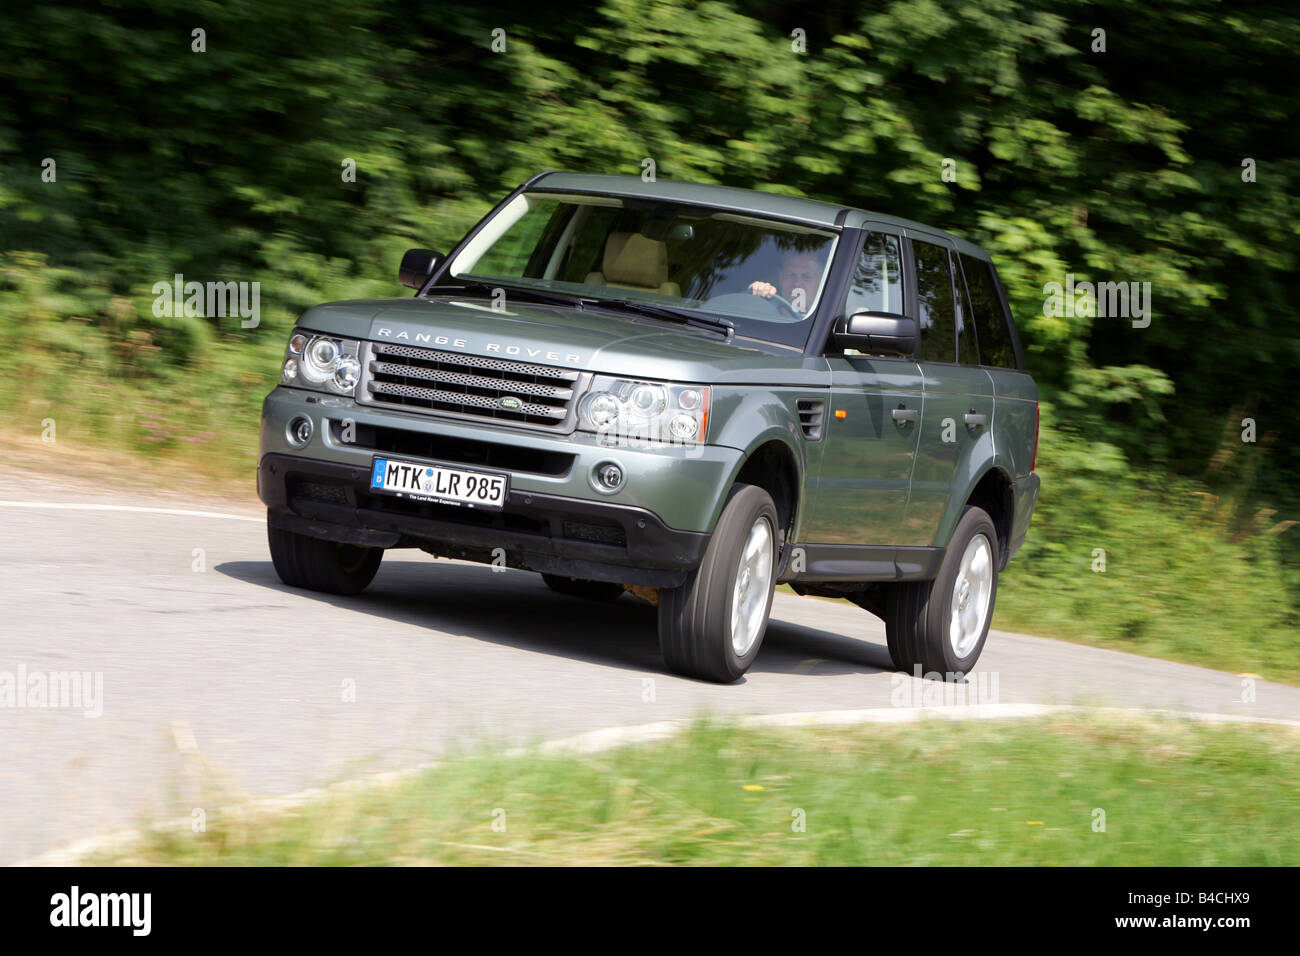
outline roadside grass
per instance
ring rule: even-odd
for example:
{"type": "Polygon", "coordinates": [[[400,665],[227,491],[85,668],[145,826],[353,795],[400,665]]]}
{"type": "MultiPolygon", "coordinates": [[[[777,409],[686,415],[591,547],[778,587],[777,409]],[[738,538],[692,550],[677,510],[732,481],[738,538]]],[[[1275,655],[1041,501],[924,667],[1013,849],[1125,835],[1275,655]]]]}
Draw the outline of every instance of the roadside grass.
{"type": "Polygon", "coordinates": [[[1043,487],[1065,486],[1039,506],[1024,547],[1000,578],[993,626],[1300,685],[1300,607],[1283,537],[1300,534],[1294,523],[1269,518],[1266,510],[1251,518],[1236,515],[1234,505],[1209,494],[1202,484],[1169,476],[1141,475],[1099,483],[1058,479],[1048,466],[1043,487]]]}
{"type": "Polygon", "coordinates": [[[102,476],[117,485],[133,483],[141,475],[155,476],[155,483],[166,487],[178,479],[207,493],[240,493],[254,498],[261,399],[275,386],[280,349],[246,350],[229,346],[212,348],[201,367],[184,372],[170,372],[162,379],[129,376],[106,382],[91,364],[43,363],[40,352],[24,353],[20,368],[0,402],[0,411],[14,428],[6,460],[23,466],[52,469],[54,474],[102,476]]]}
{"type": "Polygon", "coordinates": [[[931,721],[902,725],[753,730],[704,719],[665,743],[586,754],[471,752],[386,787],[336,789],[287,813],[210,814],[205,832],[158,827],[137,846],[95,856],[85,862],[98,865],[843,865],[1271,866],[1300,864],[1300,749],[1295,728],[1205,724],[1183,720],[1071,714],[1024,721],[931,721]]]}

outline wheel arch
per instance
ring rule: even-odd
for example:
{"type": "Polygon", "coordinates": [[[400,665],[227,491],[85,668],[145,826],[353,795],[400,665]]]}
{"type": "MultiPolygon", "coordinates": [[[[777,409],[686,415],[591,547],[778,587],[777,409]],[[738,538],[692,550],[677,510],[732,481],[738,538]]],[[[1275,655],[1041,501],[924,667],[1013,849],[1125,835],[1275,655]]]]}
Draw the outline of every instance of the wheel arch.
{"type": "Polygon", "coordinates": [[[796,540],[797,523],[802,518],[803,504],[803,466],[799,452],[781,433],[769,433],[759,437],[745,455],[731,481],[731,488],[738,484],[749,484],[762,488],[770,494],[775,504],[786,542],[796,540]]]}
{"type": "Polygon", "coordinates": [[[999,570],[1005,569],[1010,556],[1010,546],[1014,514],[1014,486],[1009,471],[997,464],[990,464],[969,486],[947,530],[949,538],[966,506],[981,507],[992,519],[998,538],[999,570]]]}

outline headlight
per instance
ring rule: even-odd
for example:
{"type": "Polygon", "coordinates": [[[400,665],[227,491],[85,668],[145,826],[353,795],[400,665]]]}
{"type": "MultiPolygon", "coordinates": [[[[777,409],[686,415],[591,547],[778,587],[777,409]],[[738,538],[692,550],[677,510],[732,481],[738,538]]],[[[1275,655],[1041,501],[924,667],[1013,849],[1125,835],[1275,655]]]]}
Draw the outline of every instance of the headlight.
{"type": "Polygon", "coordinates": [[[347,392],[353,391],[360,377],[361,367],[360,363],[355,357],[344,355],[336,362],[333,378],[331,383],[335,389],[347,392]]]}
{"type": "Polygon", "coordinates": [[[597,375],[579,405],[578,428],[584,431],[595,432],[614,441],[630,439],[692,444],[705,442],[709,401],[709,387],[642,381],[597,375]]]}
{"type": "Polygon", "coordinates": [[[354,396],[362,367],[358,358],[360,343],[355,340],[295,330],[289,341],[282,368],[282,383],[341,395],[354,396]]]}

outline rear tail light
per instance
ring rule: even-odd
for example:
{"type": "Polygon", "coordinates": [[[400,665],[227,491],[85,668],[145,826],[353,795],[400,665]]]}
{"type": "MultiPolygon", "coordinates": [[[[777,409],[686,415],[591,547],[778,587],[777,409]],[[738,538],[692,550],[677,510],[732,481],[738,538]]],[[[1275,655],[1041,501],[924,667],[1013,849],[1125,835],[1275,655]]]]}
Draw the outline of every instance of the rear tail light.
{"type": "Polygon", "coordinates": [[[1036,470],[1036,464],[1039,440],[1040,416],[1039,405],[1035,402],[1035,431],[1031,464],[1031,472],[1036,470]]]}

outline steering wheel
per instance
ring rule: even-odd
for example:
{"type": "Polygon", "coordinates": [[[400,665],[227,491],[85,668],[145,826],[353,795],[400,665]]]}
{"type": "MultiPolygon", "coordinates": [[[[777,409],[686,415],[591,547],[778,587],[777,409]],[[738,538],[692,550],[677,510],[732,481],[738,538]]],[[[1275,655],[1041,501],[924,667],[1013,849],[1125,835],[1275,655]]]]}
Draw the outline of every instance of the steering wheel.
{"type": "Polygon", "coordinates": [[[801,318],[800,314],[796,312],[791,303],[777,293],[769,297],[766,297],[766,301],[771,302],[779,308],[783,309],[788,313],[790,317],[797,320],[801,318]]]}

